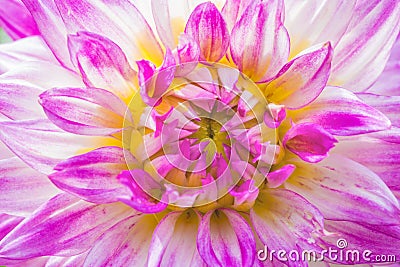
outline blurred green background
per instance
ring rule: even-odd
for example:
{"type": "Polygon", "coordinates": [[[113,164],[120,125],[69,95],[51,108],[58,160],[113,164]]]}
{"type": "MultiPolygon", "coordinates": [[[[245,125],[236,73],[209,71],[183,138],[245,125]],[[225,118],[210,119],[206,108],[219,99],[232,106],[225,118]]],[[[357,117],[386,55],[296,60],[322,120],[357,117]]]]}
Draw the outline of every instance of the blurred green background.
{"type": "Polygon", "coordinates": [[[11,41],[11,40],[7,34],[0,28],[0,43],[3,43],[11,41]]]}

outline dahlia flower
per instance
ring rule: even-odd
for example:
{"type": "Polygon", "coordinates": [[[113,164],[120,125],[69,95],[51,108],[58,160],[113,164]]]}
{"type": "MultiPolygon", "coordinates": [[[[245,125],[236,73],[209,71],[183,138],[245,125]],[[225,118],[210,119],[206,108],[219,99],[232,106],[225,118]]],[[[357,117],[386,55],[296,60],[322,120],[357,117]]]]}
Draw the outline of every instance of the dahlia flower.
{"type": "Polygon", "coordinates": [[[400,104],[400,4],[398,0],[227,0],[221,1],[173,0],[0,0],[0,25],[14,41],[0,44],[0,265],[18,266],[305,266],[314,264],[312,259],[290,257],[310,250],[327,264],[342,264],[391,262],[400,260],[400,188],[399,184],[400,104]],[[357,258],[324,256],[325,251],[334,248],[342,251],[369,251],[368,257],[357,258]],[[264,259],[265,250],[291,252],[285,257],[276,254],[264,259]]]}

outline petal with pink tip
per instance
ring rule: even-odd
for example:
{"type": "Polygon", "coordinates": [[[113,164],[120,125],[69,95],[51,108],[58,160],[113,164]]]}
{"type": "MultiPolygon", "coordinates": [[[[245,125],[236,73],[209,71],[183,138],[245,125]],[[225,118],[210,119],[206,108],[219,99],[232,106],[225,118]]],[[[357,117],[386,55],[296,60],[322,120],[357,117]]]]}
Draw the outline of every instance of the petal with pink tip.
{"type": "Polygon", "coordinates": [[[267,182],[268,182],[267,186],[270,188],[276,188],[280,186],[291,176],[295,169],[296,168],[295,165],[291,164],[287,164],[281,168],[268,173],[267,178],[267,182]]]}
{"type": "Polygon", "coordinates": [[[250,213],[251,222],[261,241],[271,250],[280,250],[289,251],[296,250],[301,252],[303,250],[319,250],[317,241],[323,234],[323,217],[320,211],[313,205],[301,196],[289,190],[283,189],[269,189],[261,191],[259,197],[250,213]]]}
{"type": "Polygon", "coordinates": [[[259,1],[254,1],[246,10],[240,19],[232,30],[230,50],[233,61],[241,72],[245,74],[254,81],[264,81],[268,80],[278,73],[278,72],[287,61],[289,53],[289,37],[287,32],[281,21],[281,13],[283,10],[283,1],[279,0],[274,0],[265,2],[259,1]]]}
{"type": "Polygon", "coordinates": [[[197,248],[203,260],[210,266],[252,266],[255,259],[255,249],[256,243],[251,229],[245,219],[240,214],[235,211],[227,209],[218,209],[220,210],[210,211],[204,215],[199,227],[197,239],[197,248]]]}
{"type": "Polygon", "coordinates": [[[65,23],[69,33],[75,33],[79,31],[86,31],[106,36],[120,47],[127,57],[129,62],[133,65],[135,61],[143,58],[154,62],[158,65],[161,63],[163,55],[162,50],[151,29],[143,16],[131,1],[125,0],[100,1],[92,0],[85,1],[75,0],[56,0],[55,2],[65,23]]]}
{"type": "Polygon", "coordinates": [[[384,130],[389,128],[391,124],[390,120],[386,116],[376,109],[366,104],[355,95],[349,91],[338,87],[326,87],[319,97],[312,103],[303,109],[295,111],[290,115],[293,120],[300,123],[307,122],[319,124],[327,131],[332,134],[342,136],[361,134],[384,130]]]}
{"type": "Polygon", "coordinates": [[[112,265],[113,266],[146,266],[148,252],[153,232],[158,222],[156,217],[152,215],[135,215],[126,218],[115,225],[103,234],[98,239],[90,250],[86,259],[83,265],[84,267],[112,265]]]}
{"type": "MultiPolygon", "coordinates": [[[[103,147],[84,154],[66,160],[58,164],[55,168],[56,172],[49,176],[50,180],[58,187],[64,191],[71,193],[87,201],[95,203],[110,203],[119,201],[119,198],[129,195],[128,189],[119,182],[117,178],[118,174],[127,168],[127,162],[125,157],[129,152],[125,151],[121,148],[117,147],[103,147]]],[[[131,156],[129,160],[134,164],[136,160],[131,156]]]]}
{"type": "Polygon", "coordinates": [[[320,43],[331,42],[333,47],[336,45],[345,32],[351,20],[356,0],[341,0],[329,1],[311,0],[305,1],[289,0],[285,0],[285,9],[286,13],[285,26],[287,27],[291,40],[291,55],[295,55],[306,48],[320,43]]]}
{"type": "Polygon", "coordinates": [[[11,259],[26,259],[48,255],[61,256],[72,256],[81,253],[90,248],[98,237],[116,223],[133,212],[120,204],[94,205],[63,194],[61,194],[48,201],[23,221],[6,236],[0,243],[0,257],[5,257],[11,259]]]}
{"type": "Polygon", "coordinates": [[[330,44],[328,43],[321,46],[313,47],[299,55],[283,67],[277,75],[277,77],[268,84],[265,90],[265,94],[268,100],[274,103],[285,105],[289,109],[297,109],[307,105],[315,99],[322,91],[326,85],[330,74],[332,54],[333,50],[330,44]]]}
{"type": "Polygon", "coordinates": [[[21,159],[34,169],[46,174],[52,173],[54,167],[60,160],[68,158],[75,155],[80,151],[93,147],[93,137],[79,136],[62,131],[48,120],[32,120],[30,121],[20,121],[0,122],[0,140],[4,142],[10,150],[14,152],[21,159]]]}
{"type": "Polygon", "coordinates": [[[207,2],[197,6],[190,16],[186,25],[185,33],[193,38],[199,45],[201,53],[200,58],[210,62],[218,62],[225,54],[229,45],[229,32],[226,24],[222,16],[216,6],[212,2],[207,2]]]}
{"type": "Polygon", "coordinates": [[[10,70],[15,68],[19,63],[27,61],[45,61],[59,64],[58,63],[51,51],[41,37],[37,36],[31,36],[33,37],[28,37],[9,43],[0,44],[0,75],[10,70]],[[29,46],[29,50],[25,49],[29,46]]]}
{"type": "Polygon", "coordinates": [[[39,103],[41,104],[49,119],[56,125],[66,131],[77,134],[88,135],[109,135],[121,131],[124,125],[124,117],[128,108],[125,103],[112,93],[103,89],[95,88],[57,88],[48,90],[40,95],[39,103]]]}
{"type": "Polygon", "coordinates": [[[363,91],[373,84],[382,72],[390,55],[391,50],[399,32],[400,25],[399,21],[400,15],[400,6],[397,1],[363,0],[359,0],[353,10],[352,19],[346,32],[335,48],[335,55],[332,62],[332,74],[330,78],[329,84],[348,88],[355,92],[363,91]]]}
{"type": "Polygon", "coordinates": [[[204,266],[205,264],[202,260],[197,250],[196,243],[196,239],[198,228],[201,218],[199,214],[191,210],[188,210],[184,212],[174,212],[170,213],[159,223],[152,236],[152,241],[149,249],[148,262],[148,266],[177,266],[183,263],[189,266],[204,266]],[[181,248],[185,248],[185,253],[182,253],[181,248]]]}
{"type": "Polygon", "coordinates": [[[21,1],[15,0],[6,0],[1,3],[0,9],[0,25],[11,38],[15,40],[33,35],[38,35],[40,34],[37,28],[36,24],[31,15],[21,1]]]}
{"type": "Polygon", "coordinates": [[[297,155],[303,160],[311,163],[315,163],[320,161],[327,157],[329,152],[334,146],[337,141],[332,135],[325,130],[320,125],[311,123],[304,123],[300,124],[297,124],[291,127],[284,137],[282,142],[285,147],[292,152],[297,155]]]}
{"type": "Polygon", "coordinates": [[[60,192],[48,179],[47,176],[40,173],[34,170],[28,166],[19,159],[15,157],[10,159],[0,160],[0,189],[1,193],[0,200],[1,204],[0,213],[5,213],[18,216],[28,216],[42,204],[60,192]]]}
{"type": "Polygon", "coordinates": [[[400,217],[399,203],[385,183],[374,173],[364,166],[337,154],[333,154],[320,163],[311,165],[300,162],[293,162],[296,166],[295,173],[285,182],[285,187],[301,195],[317,207],[324,216],[325,219],[336,220],[342,220],[384,225],[397,224],[400,217]]]}
{"type": "Polygon", "coordinates": [[[124,99],[132,96],[134,87],[132,83],[135,79],[136,73],[130,66],[125,55],[119,46],[107,38],[93,33],[85,32],[78,32],[77,35],[68,35],[68,45],[71,56],[71,60],[75,66],[79,69],[87,86],[103,88],[109,90],[118,96],[124,99]]]}

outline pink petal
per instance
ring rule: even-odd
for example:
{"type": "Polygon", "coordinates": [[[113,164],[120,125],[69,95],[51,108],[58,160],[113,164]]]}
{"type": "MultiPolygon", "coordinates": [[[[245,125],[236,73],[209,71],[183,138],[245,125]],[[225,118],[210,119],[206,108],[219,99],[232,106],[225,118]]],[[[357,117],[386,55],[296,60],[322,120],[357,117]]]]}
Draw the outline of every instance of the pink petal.
{"type": "Polygon", "coordinates": [[[214,211],[210,211],[204,215],[199,227],[197,239],[197,244],[198,250],[203,260],[210,266],[252,266],[255,258],[255,240],[251,229],[246,221],[235,211],[227,209],[222,209],[214,211]]]}
{"type": "Polygon", "coordinates": [[[33,35],[38,35],[40,34],[37,28],[36,24],[31,15],[21,1],[15,0],[6,0],[1,3],[0,9],[0,25],[11,38],[15,40],[33,35]]]}
{"type": "Polygon", "coordinates": [[[41,37],[38,36],[28,37],[9,43],[0,44],[0,75],[14,68],[22,62],[29,61],[45,61],[49,62],[58,63],[54,57],[51,51],[41,37]],[[25,48],[27,47],[31,48],[28,50],[25,48]]]}
{"type": "Polygon", "coordinates": [[[346,32],[335,48],[335,55],[332,64],[332,73],[329,84],[336,85],[351,89],[356,92],[363,91],[373,84],[382,72],[389,57],[391,50],[399,31],[400,25],[399,21],[400,13],[400,5],[395,1],[365,0],[357,1],[356,7],[353,10],[352,19],[346,32]]]}
{"type": "Polygon", "coordinates": [[[333,234],[325,238],[328,246],[337,249],[337,243],[339,239],[343,239],[347,241],[347,246],[344,251],[360,251],[360,260],[355,262],[351,260],[351,256],[347,262],[344,256],[342,264],[354,264],[367,263],[365,264],[377,263],[375,256],[378,255],[395,255],[397,259],[400,257],[400,228],[398,225],[394,226],[387,226],[363,224],[355,222],[339,221],[332,221],[329,220],[325,221],[326,229],[333,234]],[[366,259],[363,257],[362,252],[367,250],[372,252],[366,259]]]}
{"type": "Polygon", "coordinates": [[[268,80],[278,73],[278,72],[287,60],[289,53],[289,37],[286,30],[281,21],[281,13],[283,10],[283,1],[278,0],[264,2],[260,1],[254,1],[245,11],[240,19],[232,30],[230,51],[234,63],[238,66],[238,69],[254,81],[263,81],[268,80]]]}
{"type": "Polygon", "coordinates": [[[176,69],[175,76],[184,76],[188,74],[195,69],[196,65],[197,66],[201,51],[196,41],[192,38],[185,34],[179,35],[179,42],[177,47],[177,51],[178,63],[176,69]]]}
{"type": "Polygon", "coordinates": [[[384,182],[374,173],[362,165],[337,154],[333,154],[319,164],[311,165],[299,162],[295,162],[296,170],[289,180],[285,183],[285,187],[303,196],[317,207],[322,213],[325,219],[336,220],[343,220],[375,224],[398,224],[400,214],[398,202],[384,182]]]}
{"type": "Polygon", "coordinates": [[[109,90],[121,98],[128,98],[132,96],[134,88],[132,82],[135,79],[136,73],[130,66],[125,55],[119,46],[107,38],[93,33],[85,32],[78,32],[77,35],[68,35],[68,45],[71,56],[71,60],[75,66],[79,69],[87,86],[103,88],[109,90]]]}
{"type": "Polygon", "coordinates": [[[63,256],[72,256],[81,253],[90,248],[96,239],[118,221],[129,215],[132,211],[124,206],[119,204],[95,205],[80,201],[73,197],[64,195],[58,195],[50,200],[23,221],[4,238],[0,243],[0,256],[12,259],[27,259],[46,255],[63,256]]]}
{"type": "Polygon", "coordinates": [[[241,205],[246,202],[249,203],[253,203],[256,199],[259,193],[259,192],[258,188],[254,185],[254,180],[247,180],[242,184],[229,192],[234,198],[234,205],[241,205]]]}
{"type": "Polygon", "coordinates": [[[86,31],[106,36],[120,47],[125,54],[132,65],[137,60],[142,59],[153,60],[157,65],[161,63],[163,54],[161,48],[150,27],[143,16],[130,0],[114,0],[110,2],[104,2],[93,0],[84,1],[76,0],[56,0],[55,2],[65,23],[68,33],[75,33],[79,31],[86,31]]]}
{"type": "Polygon", "coordinates": [[[266,178],[268,183],[267,186],[270,188],[276,188],[280,186],[291,176],[295,169],[296,168],[295,165],[291,164],[286,164],[288,165],[285,165],[281,168],[271,172],[269,172],[266,178]]]}
{"type": "Polygon", "coordinates": [[[147,254],[149,250],[152,234],[158,222],[156,217],[152,215],[133,215],[135,216],[128,217],[116,224],[103,234],[99,238],[89,252],[84,264],[85,267],[92,266],[105,266],[109,265],[116,266],[146,266],[147,258],[147,254]]]}
{"type": "Polygon", "coordinates": [[[361,93],[356,95],[363,100],[366,103],[374,108],[375,108],[387,116],[387,117],[390,121],[392,126],[399,127],[400,127],[400,120],[399,116],[400,106],[400,96],[387,96],[377,95],[369,93],[361,93]]]}
{"type": "Polygon", "coordinates": [[[274,129],[279,127],[282,122],[286,117],[286,112],[285,107],[281,105],[270,104],[268,105],[268,109],[264,114],[264,122],[269,128],[273,128],[274,129]]]}
{"type": "Polygon", "coordinates": [[[201,220],[200,215],[193,211],[188,210],[184,212],[174,212],[170,213],[160,221],[152,236],[152,241],[149,249],[148,262],[148,266],[178,266],[184,263],[185,265],[192,266],[205,266],[197,250],[196,243],[196,238],[199,224],[201,220]],[[186,251],[182,254],[182,248],[186,251]]]}
{"type": "Polygon", "coordinates": [[[192,37],[199,45],[201,53],[200,58],[210,62],[218,62],[225,54],[229,45],[229,34],[226,23],[216,6],[210,2],[206,2],[197,6],[190,16],[186,25],[185,33],[192,37]]]}
{"type": "Polygon", "coordinates": [[[226,0],[221,12],[227,24],[228,29],[231,31],[235,25],[238,20],[240,19],[247,8],[252,2],[252,0],[226,0]]]}
{"type": "Polygon", "coordinates": [[[382,74],[380,75],[378,79],[368,90],[369,94],[370,93],[381,95],[394,96],[400,96],[400,75],[397,74],[400,72],[400,35],[399,35],[395,44],[391,51],[391,55],[382,74]]]}
{"type": "Polygon", "coordinates": [[[134,169],[136,170],[123,171],[119,174],[117,178],[121,183],[129,188],[131,192],[131,195],[127,197],[122,197],[118,200],[132,207],[138,211],[145,213],[155,213],[163,211],[168,205],[161,194],[161,185],[156,182],[149,174],[144,171],[140,169],[134,169]],[[158,190],[160,195],[160,200],[162,197],[162,201],[154,198],[153,197],[155,190],[158,190]],[[149,193],[152,192],[152,195],[149,193]]]}
{"type": "Polygon", "coordinates": [[[57,7],[53,1],[22,0],[26,7],[32,15],[36,23],[41,35],[55,56],[62,64],[68,68],[73,69],[69,56],[68,50],[66,45],[67,43],[67,30],[65,26],[62,18],[57,7]]]}
{"type": "Polygon", "coordinates": [[[4,115],[13,120],[20,120],[33,119],[46,118],[40,105],[37,105],[38,96],[42,91],[42,89],[34,85],[27,82],[17,81],[9,81],[0,79],[0,112],[4,115]]]}
{"type": "Polygon", "coordinates": [[[47,120],[34,120],[30,121],[0,122],[0,140],[6,144],[8,148],[31,167],[43,173],[48,174],[52,172],[54,166],[61,160],[76,155],[81,151],[95,146],[92,137],[77,136],[60,130],[47,120]]]}
{"type": "Polygon", "coordinates": [[[125,121],[124,117],[128,108],[125,103],[112,93],[103,89],[93,88],[55,88],[47,91],[41,94],[39,101],[50,120],[56,125],[66,131],[77,134],[88,135],[109,135],[121,131],[125,121]]]}
{"type": "Polygon", "coordinates": [[[174,78],[175,70],[176,63],[171,51],[167,49],[163,63],[161,67],[157,71],[155,65],[150,62],[145,60],[139,61],[137,63],[139,71],[138,76],[140,88],[140,92],[144,102],[149,105],[154,106],[158,105],[161,102],[162,98],[167,91],[174,78]]]}
{"type": "Polygon", "coordinates": [[[346,30],[352,17],[356,0],[321,1],[317,0],[300,1],[294,0],[285,0],[285,7],[286,13],[285,26],[287,27],[291,41],[291,54],[294,55],[308,47],[321,43],[331,42],[334,48],[346,30]]]}
{"type": "MultiPolygon", "coordinates": [[[[58,164],[55,168],[56,172],[48,176],[54,184],[61,189],[77,196],[87,201],[95,203],[110,203],[119,201],[119,198],[128,195],[128,189],[119,182],[117,178],[118,174],[123,170],[127,169],[127,161],[124,156],[129,156],[128,152],[118,147],[103,147],[84,154],[66,160],[58,164]]],[[[130,156],[130,163],[134,163],[135,159],[130,156]]]]}
{"type": "Polygon", "coordinates": [[[344,136],[360,134],[379,131],[387,129],[390,127],[391,123],[387,117],[373,107],[369,106],[362,101],[355,95],[349,91],[338,87],[327,87],[315,101],[305,108],[296,112],[291,116],[294,121],[299,122],[312,122],[320,125],[331,134],[344,136]]]}
{"type": "Polygon", "coordinates": [[[23,217],[15,216],[3,213],[1,214],[0,215],[0,240],[2,239],[19,224],[23,219],[23,217]]]}
{"type": "Polygon", "coordinates": [[[291,127],[284,137],[282,142],[285,147],[292,152],[297,155],[303,160],[311,163],[315,163],[320,161],[327,157],[329,152],[334,146],[337,141],[334,137],[321,127],[320,125],[311,123],[304,123],[300,124],[297,124],[291,127]]]}
{"type": "Polygon", "coordinates": [[[285,65],[280,71],[275,79],[267,85],[265,92],[267,99],[274,103],[284,105],[289,109],[298,109],[312,102],[322,91],[325,87],[330,74],[331,62],[333,51],[331,45],[328,43],[321,46],[317,46],[309,49],[285,65]]]}
{"type": "Polygon", "coordinates": [[[42,204],[60,192],[51,182],[46,176],[34,170],[28,166],[19,159],[15,157],[10,159],[0,160],[0,189],[1,193],[0,200],[1,204],[0,213],[5,213],[18,216],[25,216],[29,215],[42,204]]]}
{"type": "Polygon", "coordinates": [[[250,212],[251,221],[261,241],[271,250],[283,250],[288,252],[294,250],[301,252],[303,250],[319,250],[318,246],[318,242],[323,230],[323,217],[319,210],[305,199],[299,195],[291,191],[284,189],[274,189],[260,192],[259,200],[250,212]]]}

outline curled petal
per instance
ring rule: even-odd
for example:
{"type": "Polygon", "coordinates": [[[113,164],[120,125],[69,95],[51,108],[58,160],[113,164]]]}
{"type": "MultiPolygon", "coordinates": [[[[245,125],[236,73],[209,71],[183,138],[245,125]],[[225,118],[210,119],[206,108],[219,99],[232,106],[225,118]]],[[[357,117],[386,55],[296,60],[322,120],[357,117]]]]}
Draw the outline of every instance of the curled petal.
{"type": "Polygon", "coordinates": [[[280,186],[291,176],[294,171],[296,167],[292,164],[288,164],[279,169],[268,173],[267,178],[267,182],[268,182],[267,186],[270,188],[276,188],[280,186]]]}
{"type": "Polygon", "coordinates": [[[107,231],[102,234],[90,250],[83,266],[87,267],[96,266],[104,266],[108,265],[119,266],[146,266],[147,258],[152,234],[157,224],[157,218],[152,215],[133,215],[122,220],[107,231]]]}
{"type": "Polygon", "coordinates": [[[270,1],[256,1],[247,8],[240,19],[232,30],[230,51],[234,63],[238,66],[239,70],[255,81],[263,81],[268,80],[278,73],[278,72],[287,60],[289,53],[289,37],[287,32],[281,21],[281,15],[283,7],[283,1],[279,0],[272,0],[270,1]]]}
{"type": "Polygon", "coordinates": [[[219,209],[221,210],[210,211],[205,214],[200,224],[197,239],[197,244],[198,250],[203,260],[210,266],[222,266],[226,265],[233,266],[252,266],[255,259],[255,249],[256,243],[251,229],[246,221],[235,211],[227,209],[219,209]]]}
{"type": "Polygon", "coordinates": [[[270,128],[278,128],[282,122],[286,117],[286,112],[285,107],[281,105],[269,104],[268,107],[269,110],[264,114],[264,123],[270,128]]]}
{"type": "Polygon", "coordinates": [[[275,79],[266,86],[265,93],[267,99],[274,103],[283,104],[289,109],[297,109],[307,105],[315,99],[322,91],[326,85],[330,74],[332,54],[333,50],[330,44],[328,43],[321,46],[317,46],[305,51],[297,57],[285,65],[280,71],[275,79]]]}
{"type": "Polygon", "coordinates": [[[328,156],[328,152],[332,149],[337,141],[336,139],[319,125],[310,123],[304,123],[295,125],[288,131],[284,137],[283,141],[283,145],[289,150],[297,155],[302,159],[307,162],[314,163],[318,162],[322,160],[328,156]]]}
{"type": "Polygon", "coordinates": [[[254,180],[248,180],[243,183],[243,184],[232,190],[230,192],[231,195],[234,196],[234,205],[240,205],[244,203],[245,202],[253,203],[256,199],[258,195],[259,191],[257,187],[254,184],[254,180]]]}
{"type": "Polygon", "coordinates": [[[192,210],[188,210],[184,212],[174,212],[170,213],[159,223],[152,236],[152,241],[149,249],[148,266],[177,266],[183,263],[192,266],[203,266],[205,265],[200,256],[197,250],[196,243],[196,238],[199,224],[201,220],[200,215],[192,210]],[[180,250],[184,247],[185,249],[185,254],[180,250]]]}
{"type": "Polygon", "coordinates": [[[186,34],[182,34],[179,38],[179,43],[177,47],[177,52],[178,62],[176,71],[175,75],[180,76],[184,76],[194,70],[199,60],[201,51],[196,41],[192,38],[186,34]]]}
{"type": "Polygon", "coordinates": [[[346,32],[335,48],[335,55],[332,64],[332,74],[330,78],[329,84],[350,88],[356,92],[364,91],[377,79],[382,72],[390,55],[391,50],[399,32],[400,25],[399,21],[400,13],[400,6],[397,1],[363,0],[359,0],[353,10],[352,19],[348,27],[346,32]]]}
{"type": "Polygon", "coordinates": [[[125,114],[128,109],[124,102],[112,93],[103,89],[93,88],[55,88],[42,93],[39,101],[50,120],[59,127],[69,132],[86,135],[109,135],[121,131],[123,127],[125,114]]]}
{"type": "MultiPolygon", "coordinates": [[[[291,113],[291,116],[294,121],[301,122],[309,122],[319,124],[328,132],[335,135],[344,136],[362,134],[384,130],[389,128],[391,124],[390,120],[386,116],[376,109],[366,104],[355,95],[349,91],[338,87],[326,87],[319,97],[315,101],[305,108],[291,113]]],[[[393,103],[393,109],[397,106],[393,103]]]]}
{"type": "Polygon", "coordinates": [[[224,56],[229,44],[229,32],[226,24],[222,16],[216,6],[212,2],[207,2],[197,6],[190,16],[185,29],[185,33],[192,37],[199,45],[201,53],[200,58],[210,62],[217,62],[224,56]]]}
{"type": "Polygon", "coordinates": [[[317,207],[323,214],[325,219],[336,220],[343,220],[373,224],[398,224],[400,213],[399,204],[393,194],[384,182],[374,173],[364,166],[340,155],[333,154],[320,163],[312,165],[298,162],[294,162],[296,169],[293,175],[285,182],[285,187],[303,196],[317,207]]]}
{"type": "Polygon", "coordinates": [[[167,91],[174,78],[176,63],[171,51],[167,49],[164,60],[163,65],[157,71],[155,65],[149,61],[143,60],[137,62],[139,70],[138,74],[140,89],[140,93],[145,103],[151,106],[156,106],[160,104],[163,96],[167,91]]]}
{"type": "Polygon", "coordinates": [[[90,202],[99,203],[109,203],[119,201],[119,198],[128,195],[127,188],[120,183],[117,178],[118,174],[123,170],[127,168],[127,159],[132,163],[136,162],[133,157],[125,159],[125,156],[129,156],[128,152],[118,147],[103,147],[84,154],[66,160],[58,164],[55,168],[56,172],[50,175],[49,177],[53,183],[64,191],[71,193],[90,202]]]}
{"type": "Polygon", "coordinates": [[[123,197],[118,200],[132,207],[138,211],[145,213],[156,213],[162,211],[166,208],[168,204],[164,202],[155,199],[149,195],[150,192],[154,193],[155,190],[158,190],[161,198],[161,191],[160,187],[149,174],[142,170],[138,169],[134,170],[128,171],[123,171],[118,175],[117,179],[123,184],[129,188],[131,192],[131,197],[123,197]]]}
{"type": "Polygon", "coordinates": [[[68,45],[71,56],[71,60],[75,66],[79,69],[87,86],[102,88],[109,90],[118,96],[124,99],[130,97],[133,92],[133,85],[130,83],[135,79],[136,73],[130,66],[125,55],[119,46],[107,38],[90,32],[78,32],[77,35],[68,35],[68,45]]]}

